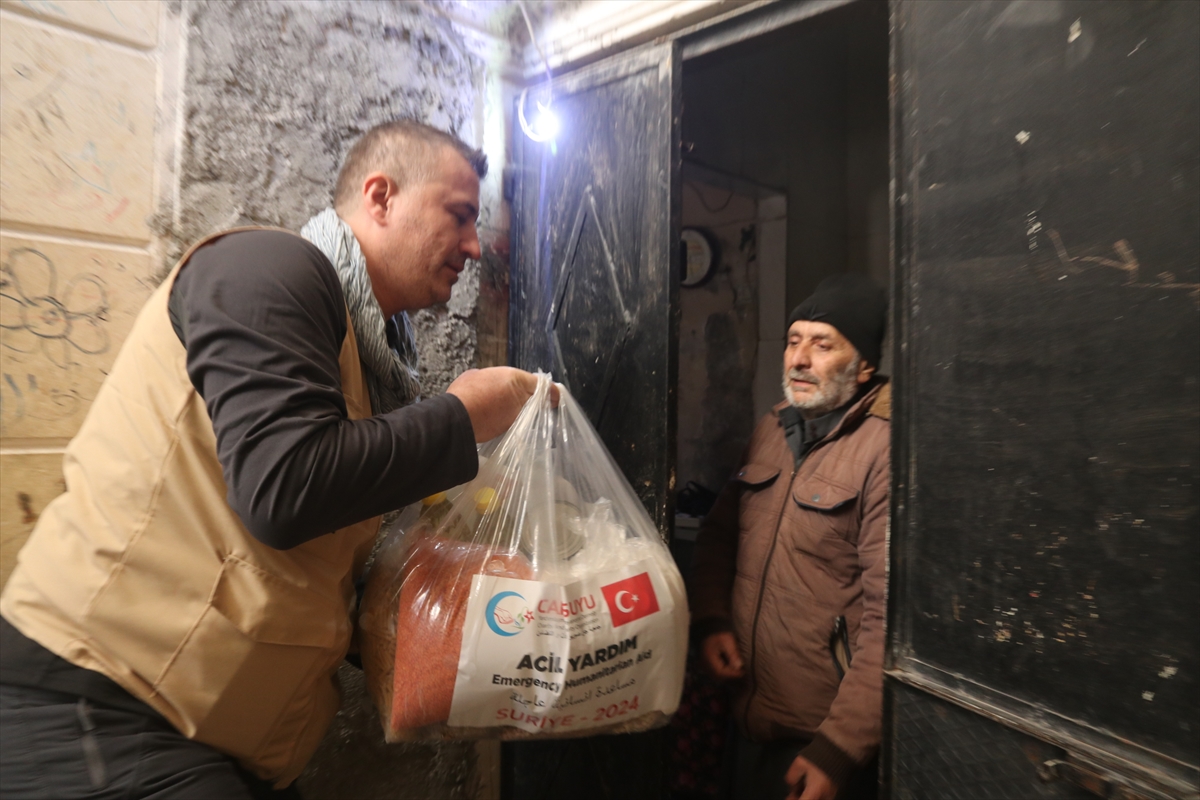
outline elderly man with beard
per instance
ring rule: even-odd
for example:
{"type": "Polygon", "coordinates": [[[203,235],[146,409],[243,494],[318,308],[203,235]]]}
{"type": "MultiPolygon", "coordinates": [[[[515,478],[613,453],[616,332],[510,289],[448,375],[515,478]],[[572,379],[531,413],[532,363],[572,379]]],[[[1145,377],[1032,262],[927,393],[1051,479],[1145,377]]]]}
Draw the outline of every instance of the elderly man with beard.
{"type": "Polygon", "coordinates": [[[875,796],[875,759],[880,739],[887,526],[889,510],[890,386],[876,375],[886,318],[886,295],[865,276],[839,275],[827,279],[790,315],[783,369],[784,400],[760,421],[737,471],[702,524],[696,549],[690,597],[694,640],[699,643],[703,664],[717,677],[735,682],[734,714],[742,735],[737,796],[757,800],[860,798],[875,796]]]}

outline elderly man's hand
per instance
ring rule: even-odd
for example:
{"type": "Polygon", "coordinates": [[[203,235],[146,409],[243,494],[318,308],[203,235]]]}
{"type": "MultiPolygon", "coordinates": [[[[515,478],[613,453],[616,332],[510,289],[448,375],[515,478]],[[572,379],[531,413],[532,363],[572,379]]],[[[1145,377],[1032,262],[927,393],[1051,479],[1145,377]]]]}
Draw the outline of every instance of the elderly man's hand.
{"type": "Polygon", "coordinates": [[[739,652],[735,636],[730,632],[724,631],[709,635],[701,644],[701,653],[703,661],[710,673],[716,677],[724,679],[736,679],[744,676],[744,664],[739,652]]]}
{"type": "MultiPolygon", "coordinates": [[[[446,393],[455,395],[464,405],[470,418],[477,442],[486,442],[506,432],[536,388],[537,378],[531,373],[511,367],[492,367],[481,369],[470,369],[458,376],[447,389],[446,393]]],[[[550,392],[553,405],[557,406],[559,398],[558,387],[552,384],[550,392]]]]}
{"type": "Polygon", "coordinates": [[[797,756],[786,774],[785,779],[790,788],[787,800],[835,800],[838,793],[839,787],[831,781],[827,774],[810,761],[802,756],[797,756]]]}

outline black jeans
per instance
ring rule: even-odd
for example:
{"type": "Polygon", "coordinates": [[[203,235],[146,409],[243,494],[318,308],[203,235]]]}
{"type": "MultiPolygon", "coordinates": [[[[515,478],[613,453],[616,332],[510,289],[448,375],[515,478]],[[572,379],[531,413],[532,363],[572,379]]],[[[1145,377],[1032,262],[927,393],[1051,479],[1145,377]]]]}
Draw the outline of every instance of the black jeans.
{"type": "Polygon", "coordinates": [[[69,800],[73,798],[181,800],[301,800],[293,786],[280,792],[242,768],[236,761],[205,745],[188,739],[163,720],[126,710],[94,705],[89,701],[71,695],[18,686],[0,685],[0,795],[6,800],[69,800]]]}

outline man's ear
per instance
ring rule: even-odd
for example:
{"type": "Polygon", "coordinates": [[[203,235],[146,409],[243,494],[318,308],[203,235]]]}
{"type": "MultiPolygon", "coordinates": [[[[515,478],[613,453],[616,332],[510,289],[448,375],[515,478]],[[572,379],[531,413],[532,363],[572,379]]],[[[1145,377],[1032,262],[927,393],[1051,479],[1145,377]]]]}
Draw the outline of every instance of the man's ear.
{"type": "Polygon", "coordinates": [[[373,172],[364,179],[362,194],[363,211],[374,221],[380,225],[386,225],[388,203],[395,193],[395,183],[382,172],[373,172]]]}
{"type": "Polygon", "coordinates": [[[860,361],[859,370],[857,377],[857,382],[860,384],[867,382],[873,375],[876,371],[877,367],[869,364],[865,359],[860,361]]]}

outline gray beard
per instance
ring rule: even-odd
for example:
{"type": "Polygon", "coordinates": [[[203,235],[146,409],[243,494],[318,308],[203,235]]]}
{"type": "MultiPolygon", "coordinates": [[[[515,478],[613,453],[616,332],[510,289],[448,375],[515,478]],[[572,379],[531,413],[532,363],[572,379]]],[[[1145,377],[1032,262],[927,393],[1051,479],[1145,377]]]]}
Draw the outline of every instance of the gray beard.
{"type": "Polygon", "coordinates": [[[785,398],[790,405],[799,409],[805,418],[816,418],[832,411],[849,402],[858,389],[857,377],[859,370],[859,359],[855,358],[840,372],[817,384],[817,392],[806,398],[798,399],[791,388],[790,381],[795,378],[813,380],[817,376],[798,370],[785,370],[782,381],[785,398]]]}

